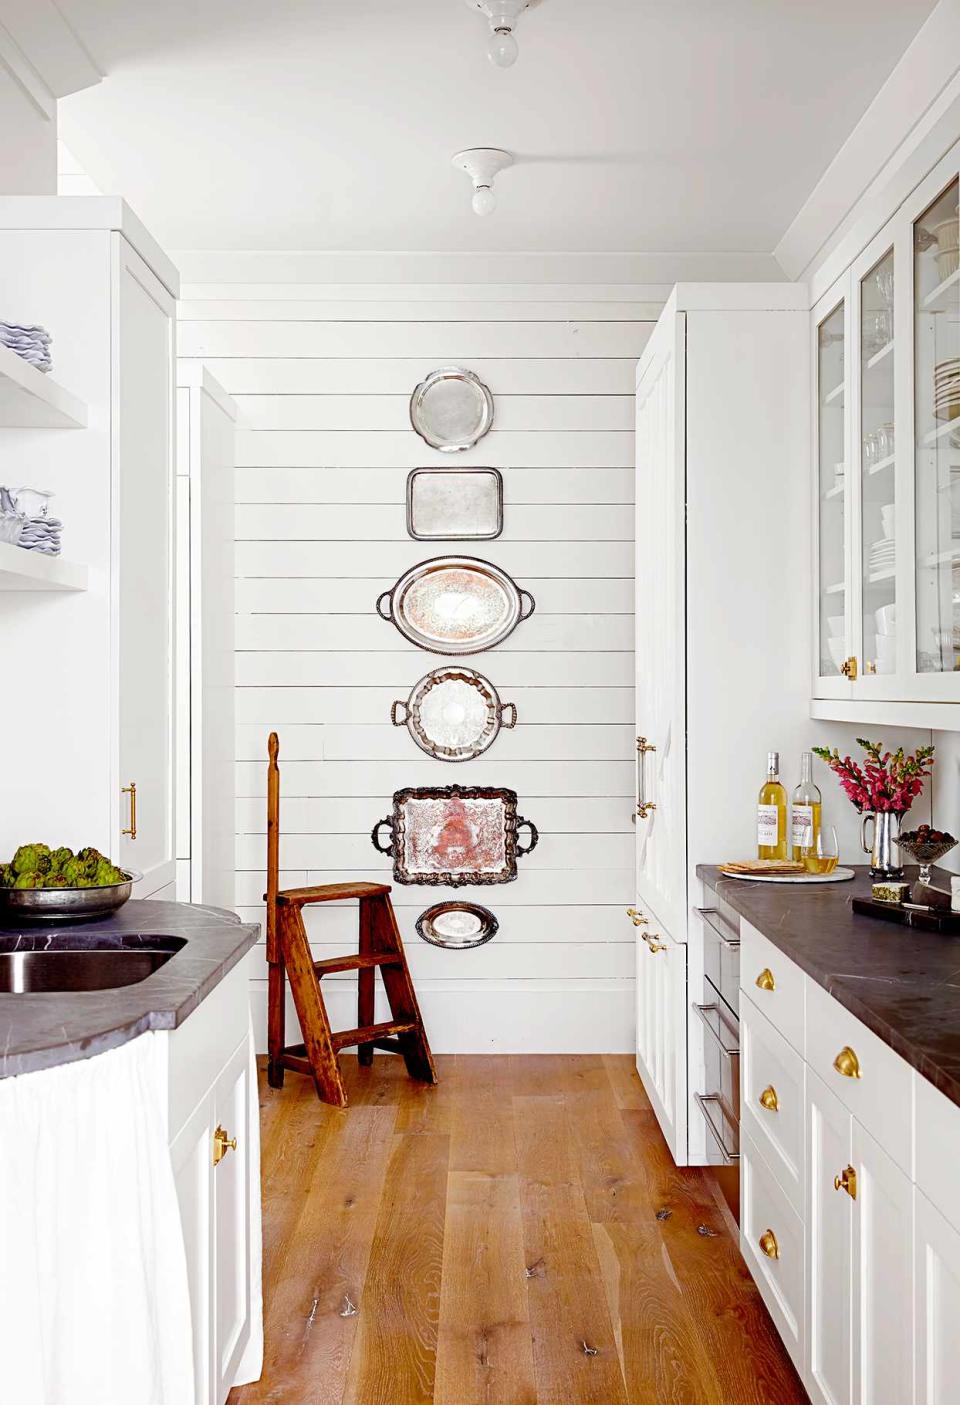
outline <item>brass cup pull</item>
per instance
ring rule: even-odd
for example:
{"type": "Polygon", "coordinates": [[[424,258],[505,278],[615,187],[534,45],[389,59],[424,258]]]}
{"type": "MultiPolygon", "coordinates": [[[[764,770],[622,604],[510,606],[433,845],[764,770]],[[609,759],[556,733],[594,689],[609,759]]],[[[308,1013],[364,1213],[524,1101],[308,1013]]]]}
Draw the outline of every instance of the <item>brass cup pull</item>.
{"type": "Polygon", "coordinates": [[[755,984],[758,988],[765,991],[772,992],[776,989],[775,978],[769,968],[764,968],[759,974],[756,979],[755,984]]]}
{"type": "Polygon", "coordinates": [[[643,938],[650,952],[654,954],[668,950],[667,944],[655,940],[661,934],[655,933],[644,933],[643,938]]]}
{"type": "Polygon", "coordinates": [[[859,1060],[853,1049],[845,1045],[838,1053],[833,1062],[834,1069],[843,1076],[855,1079],[860,1079],[862,1075],[859,1060]]]}
{"type": "Polygon", "coordinates": [[[129,796],[129,827],[121,830],[121,834],[135,840],[137,836],[137,823],[136,800],[137,787],[135,782],[131,782],[128,786],[122,787],[121,794],[129,796]]]}
{"type": "Polygon", "coordinates": [[[219,1123],[214,1133],[213,1165],[217,1166],[229,1150],[237,1150],[237,1138],[230,1138],[224,1128],[219,1123]]]}
{"type": "Polygon", "coordinates": [[[634,926],[648,925],[648,919],[637,912],[635,908],[630,907],[626,909],[627,914],[632,920],[634,926]]]}
{"type": "Polygon", "coordinates": [[[768,1228],[759,1238],[758,1242],[761,1250],[766,1257],[773,1259],[779,1259],[780,1255],[779,1246],[777,1239],[772,1229],[768,1228]]]}
{"type": "Polygon", "coordinates": [[[779,1102],[777,1093],[772,1085],[767,1085],[759,1095],[759,1102],[762,1107],[771,1112],[779,1112],[779,1102]]]}
{"type": "Polygon", "coordinates": [[[833,1183],[836,1191],[844,1190],[855,1201],[857,1197],[857,1176],[855,1168],[848,1165],[839,1175],[835,1176],[833,1183]]]}

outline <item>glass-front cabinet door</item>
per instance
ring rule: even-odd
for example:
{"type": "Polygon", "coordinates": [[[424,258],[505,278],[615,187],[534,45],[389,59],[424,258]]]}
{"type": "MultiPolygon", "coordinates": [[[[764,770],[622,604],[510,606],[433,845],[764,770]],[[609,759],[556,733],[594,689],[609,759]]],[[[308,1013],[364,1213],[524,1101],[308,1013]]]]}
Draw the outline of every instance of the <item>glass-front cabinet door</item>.
{"type": "Polygon", "coordinates": [[[960,673],[960,262],[960,217],[958,213],[958,181],[953,179],[913,222],[914,390],[915,672],[943,697],[943,684],[930,676],[960,673]]]}
{"type": "Polygon", "coordinates": [[[850,478],[848,444],[848,381],[849,303],[845,284],[829,292],[814,311],[813,377],[815,392],[815,440],[816,444],[818,609],[815,625],[815,654],[820,696],[849,697],[850,679],[854,671],[851,661],[850,478]]]}
{"type": "Polygon", "coordinates": [[[857,382],[854,421],[854,452],[858,456],[856,533],[859,586],[857,597],[858,628],[854,632],[854,653],[858,660],[862,687],[857,691],[883,692],[866,680],[897,674],[898,664],[896,620],[897,584],[896,426],[895,376],[896,372],[894,307],[895,279],[894,249],[891,244],[874,262],[868,254],[866,271],[855,269],[857,332],[856,367],[857,382]]]}

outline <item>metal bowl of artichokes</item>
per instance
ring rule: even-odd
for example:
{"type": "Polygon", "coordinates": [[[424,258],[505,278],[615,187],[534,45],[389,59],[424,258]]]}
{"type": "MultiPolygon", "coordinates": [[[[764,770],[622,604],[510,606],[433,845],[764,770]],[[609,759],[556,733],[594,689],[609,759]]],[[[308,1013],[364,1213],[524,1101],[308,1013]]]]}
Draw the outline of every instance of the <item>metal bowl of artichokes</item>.
{"type": "Polygon", "coordinates": [[[133,884],[141,876],[133,871],[119,869],[95,848],[87,846],[76,853],[65,846],[53,849],[42,842],[20,846],[9,863],[0,863],[0,923],[7,926],[30,922],[60,922],[90,920],[111,914],[129,899],[133,884]]]}

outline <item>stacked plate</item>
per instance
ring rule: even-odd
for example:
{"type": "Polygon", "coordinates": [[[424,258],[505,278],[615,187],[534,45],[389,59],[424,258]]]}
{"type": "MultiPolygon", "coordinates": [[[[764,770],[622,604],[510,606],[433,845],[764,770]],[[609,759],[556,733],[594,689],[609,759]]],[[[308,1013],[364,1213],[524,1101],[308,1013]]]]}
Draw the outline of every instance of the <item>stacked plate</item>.
{"type": "Polygon", "coordinates": [[[51,335],[40,325],[22,325],[0,321],[0,343],[43,372],[49,372],[52,364],[50,354],[51,335]]]}
{"type": "Polygon", "coordinates": [[[869,570],[871,574],[883,571],[892,570],[895,565],[895,539],[885,538],[872,544],[869,553],[869,570]]]}
{"type": "Polygon", "coordinates": [[[934,412],[937,419],[944,420],[951,420],[960,416],[960,356],[939,363],[935,366],[934,379],[934,412]]]}

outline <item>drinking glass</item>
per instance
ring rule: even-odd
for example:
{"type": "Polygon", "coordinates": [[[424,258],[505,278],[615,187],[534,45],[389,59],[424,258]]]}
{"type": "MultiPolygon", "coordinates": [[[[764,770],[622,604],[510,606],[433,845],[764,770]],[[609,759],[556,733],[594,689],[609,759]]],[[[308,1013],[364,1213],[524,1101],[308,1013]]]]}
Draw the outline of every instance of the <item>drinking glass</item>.
{"type": "Polygon", "coordinates": [[[837,832],[834,826],[821,824],[813,842],[801,849],[801,858],[808,873],[818,875],[832,874],[837,867],[839,859],[839,846],[837,832]]]}

